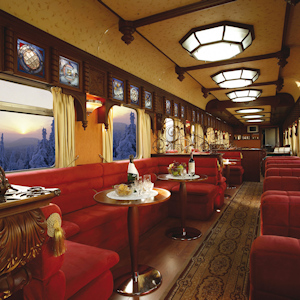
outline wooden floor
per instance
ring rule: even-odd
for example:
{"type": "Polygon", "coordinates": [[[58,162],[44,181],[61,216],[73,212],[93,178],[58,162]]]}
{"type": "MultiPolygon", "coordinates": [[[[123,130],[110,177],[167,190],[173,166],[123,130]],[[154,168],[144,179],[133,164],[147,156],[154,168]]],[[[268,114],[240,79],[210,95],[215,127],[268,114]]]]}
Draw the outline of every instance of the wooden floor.
{"type": "MultiPolygon", "coordinates": [[[[123,296],[114,292],[109,299],[112,300],[127,300],[131,299],[152,300],[164,300],[173,284],[186,266],[191,256],[197,249],[199,245],[204,239],[208,232],[220,215],[221,214],[215,211],[213,215],[209,221],[203,221],[187,220],[187,227],[194,227],[198,229],[202,232],[202,236],[199,239],[190,241],[183,241],[173,240],[165,236],[165,231],[170,228],[180,226],[180,220],[175,218],[168,218],[146,233],[140,238],[139,245],[139,264],[144,264],[155,268],[160,271],[163,279],[160,287],[151,293],[146,295],[133,297],[123,296]]],[[[119,253],[120,257],[120,261],[118,264],[112,271],[115,279],[118,269],[130,264],[129,248],[126,248],[119,253]]],[[[226,189],[225,194],[232,195],[236,193],[237,189],[226,189]]],[[[226,206],[224,205],[220,212],[222,212],[226,206]]],[[[229,201],[230,200],[225,200],[225,204],[229,201]]]]}

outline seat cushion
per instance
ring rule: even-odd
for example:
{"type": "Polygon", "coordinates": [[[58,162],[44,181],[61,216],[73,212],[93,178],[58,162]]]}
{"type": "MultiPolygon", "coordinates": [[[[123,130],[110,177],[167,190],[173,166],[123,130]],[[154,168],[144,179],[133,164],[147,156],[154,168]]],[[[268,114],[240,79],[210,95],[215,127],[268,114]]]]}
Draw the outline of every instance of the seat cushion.
{"type": "Polygon", "coordinates": [[[96,205],[89,207],[67,214],[63,216],[64,221],[72,222],[78,225],[81,233],[89,230],[100,225],[111,222],[118,219],[122,216],[126,215],[127,209],[126,207],[122,207],[110,206],[100,204],[96,204],[96,205]]]}
{"type": "Polygon", "coordinates": [[[66,252],[64,256],[64,263],[61,269],[64,273],[66,278],[66,294],[65,299],[69,298],[96,278],[111,268],[118,263],[119,257],[117,253],[113,251],[103,249],[81,244],[66,240],[66,252]]]}
{"type": "MultiPolygon", "coordinates": [[[[212,184],[202,183],[198,183],[186,182],[186,187],[188,195],[188,202],[197,202],[206,203],[208,202],[210,198],[214,198],[217,195],[218,191],[218,186],[212,184]]],[[[179,190],[180,186],[176,184],[171,190],[172,193],[179,193],[179,190]]]]}
{"type": "Polygon", "coordinates": [[[76,234],[80,231],[80,227],[76,224],[73,222],[68,221],[64,220],[63,220],[62,224],[62,228],[63,228],[65,234],[65,238],[67,239],[72,236],[76,234]]]}

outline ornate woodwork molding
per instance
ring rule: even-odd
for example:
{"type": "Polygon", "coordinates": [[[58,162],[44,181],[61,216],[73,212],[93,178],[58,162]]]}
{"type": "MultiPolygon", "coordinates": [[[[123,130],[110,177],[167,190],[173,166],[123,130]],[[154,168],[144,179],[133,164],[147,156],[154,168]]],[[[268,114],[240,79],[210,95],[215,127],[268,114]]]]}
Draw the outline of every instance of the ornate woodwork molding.
{"type": "MultiPolygon", "coordinates": [[[[180,7],[160,13],[150,16],[133,21],[126,20],[120,19],[119,24],[119,31],[124,34],[121,39],[128,45],[134,40],[133,34],[136,30],[136,28],[151,24],[183,15],[210,8],[216,6],[226,4],[237,0],[204,0],[199,2],[180,7]]],[[[102,4],[102,1],[98,1],[102,4]]]]}
{"type": "MultiPolygon", "coordinates": [[[[280,77],[277,81],[265,82],[259,83],[255,83],[251,85],[247,86],[247,88],[263,86],[272,85],[276,85],[276,91],[279,92],[281,91],[284,85],[284,81],[283,78],[280,77]]],[[[208,88],[202,87],[202,91],[204,98],[208,98],[206,97],[211,93],[209,92],[215,91],[226,90],[226,89],[218,87],[216,88],[208,88]]]]}
{"type": "Polygon", "coordinates": [[[187,67],[183,67],[175,66],[175,71],[178,76],[177,78],[181,81],[185,78],[184,75],[185,72],[199,70],[203,69],[216,67],[221,66],[241,63],[246,62],[276,58],[279,60],[278,65],[283,68],[287,63],[287,59],[290,55],[290,51],[289,47],[283,47],[282,50],[274,53],[267,54],[249,57],[233,59],[220,61],[198,65],[187,67]]]}
{"type": "Polygon", "coordinates": [[[47,225],[43,214],[40,209],[35,209],[27,212],[16,214],[12,216],[6,217],[0,219],[0,258],[0,275],[11,272],[19,266],[22,266],[37,256],[40,251],[45,238],[45,232],[47,225]]]}
{"type": "Polygon", "coordinates": [[[5,35],[4,40],[5,40],[4,59],[4,70],[9,72],[12,73],[13,73],[14,69],[14,34],[12,29],[10,28],[5,28],[5,35]]]}

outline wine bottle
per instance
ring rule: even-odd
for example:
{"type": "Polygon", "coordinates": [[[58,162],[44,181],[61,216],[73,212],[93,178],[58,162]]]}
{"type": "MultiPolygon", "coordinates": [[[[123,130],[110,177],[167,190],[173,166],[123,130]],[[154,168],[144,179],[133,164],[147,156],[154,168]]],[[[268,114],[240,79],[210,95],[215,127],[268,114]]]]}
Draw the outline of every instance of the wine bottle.
{"type": "Polygon", "coordinates": [[[130,161],[128,165],[128,172],[127,170],[128,176],[128,182],[133,182],[137,179],[139,179],[139,174],[133,162],[134,156],[132,155],[130,155],[129,158],[130,161]]]}
{"type": "Polygon", "coordinates": [[[195,174],[195,162],[193,158],[193,152],[191,152],[190,157],[188,164],[188,172],[189,176],[194,176],[195,174]]]}

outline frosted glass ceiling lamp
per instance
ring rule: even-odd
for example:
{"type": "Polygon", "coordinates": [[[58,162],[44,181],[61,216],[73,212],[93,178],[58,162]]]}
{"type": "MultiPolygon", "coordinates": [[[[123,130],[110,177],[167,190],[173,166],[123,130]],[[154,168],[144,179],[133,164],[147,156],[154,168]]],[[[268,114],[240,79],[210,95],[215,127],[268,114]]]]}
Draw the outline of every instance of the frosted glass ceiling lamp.
{"type": "Polygon", "coordinates": [[[233,102],[248,102],[256,100],[261,94],[262,92],[262,90],[247,89],[248,90],[237,90],[227,93],[226,94],[229,99],[233,102]]]}
{"type": "Polygon", "coordinates": [[[96,109],[102,106],[105,100],[106,99],[104,99],[100,97],[89,94],[86,94],[86,109],[87,115],[89,115],[96,109]]]}
{"type": "Polygon", "coordinates": [[[216,23],[191,29],[179,42],[186,51],[193,57],[198,60],[205,61],[217,61],[229,59],[241,53],[253,43],[251,42],[255,39],[253,26],[227,21],[216,23]]]}
{"type": "Polygon", "coordinates": [[[254,123],[262,122],[265,120],[261,119],[253,119],[245,121],[247,122],[251,123],[249,122],[254,123]]]}
{"type": "Polygon", "coordinates": [[[265,109],[259,108],[251,108],[247,109],[241,109],[234,111],[237,113],[247,114],[248,113],[256,113],[261,112],[265,109]]]}
{"type": "Polygon", "coordinates": [[[241,69],[224,70],[214,74],[210,76],[219,86],[221,88],[239,88],[251,85],[252,84],[257,80],[260,74],[260,70],[256,69],[255,69],[239,68],[241,69]]]}
{"type": "Polygon", "coordinates": [[[246,119],[256,119],[264,117],[266,115],[261,115],[255,114],[257,115],[247,115],[241,116],[241,118],[246,119]]]}

